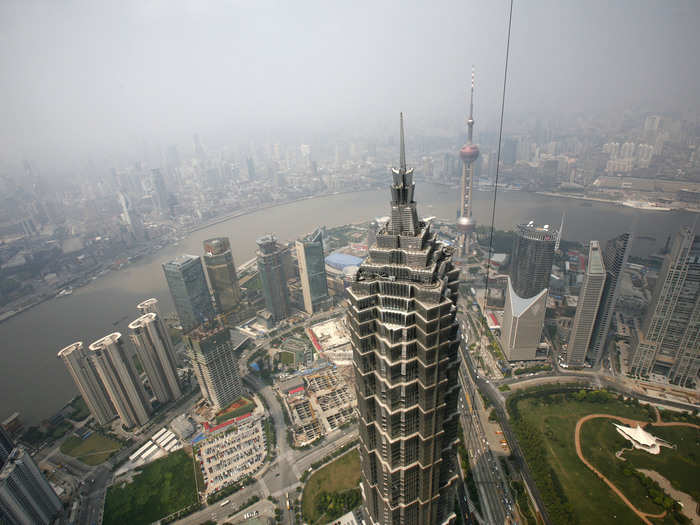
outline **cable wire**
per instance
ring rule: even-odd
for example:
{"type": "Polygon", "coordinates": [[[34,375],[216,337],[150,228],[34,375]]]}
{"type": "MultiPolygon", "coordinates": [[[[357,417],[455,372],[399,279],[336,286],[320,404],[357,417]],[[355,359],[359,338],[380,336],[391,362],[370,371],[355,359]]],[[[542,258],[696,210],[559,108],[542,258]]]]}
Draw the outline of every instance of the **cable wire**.
{"type": "Polygon", "coordinates": [[[485,282],[484,314],[487,314],[489,286],[489,277],[491,266],[491,258],[492,254],[495,217],[500,167],[501,150],[505,100],[506,93],[507,77],[511,32],[513,5],[513,0],[510,0],[507,40],[505,64],[504,70],[503,87],[501,107],[497,154],[497,164],[494,187],[494,192],[492,214],[490,229],[489,245],[486,269],[487,267],[485,282]]]}

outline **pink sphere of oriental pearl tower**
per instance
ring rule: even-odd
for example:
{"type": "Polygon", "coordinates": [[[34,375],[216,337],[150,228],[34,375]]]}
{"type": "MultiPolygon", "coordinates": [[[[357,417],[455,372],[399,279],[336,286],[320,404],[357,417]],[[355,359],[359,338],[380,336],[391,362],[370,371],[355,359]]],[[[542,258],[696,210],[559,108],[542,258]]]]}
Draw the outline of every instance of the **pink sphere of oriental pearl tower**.
{"type": "Polygon", "coordinates": [[[477,145],[473,143],[473,128],[474,124],[473,113],[474,77],[474,71],[472,68],[472,80],[470,96],[470,108],[469,117],[467,122],[468,128],[468,133],[467,142],[460,150],[459,154],[463,163],[462,178],[462,189],[460,199],[460,216],[457,222],[457,227],[461,234],[460,245],[460,255],[465,256],[468,250],[469,239],[473,234],[476,228],[476,222],[472,216],[473,163],[479,158],[479,149],[477,145]]]}

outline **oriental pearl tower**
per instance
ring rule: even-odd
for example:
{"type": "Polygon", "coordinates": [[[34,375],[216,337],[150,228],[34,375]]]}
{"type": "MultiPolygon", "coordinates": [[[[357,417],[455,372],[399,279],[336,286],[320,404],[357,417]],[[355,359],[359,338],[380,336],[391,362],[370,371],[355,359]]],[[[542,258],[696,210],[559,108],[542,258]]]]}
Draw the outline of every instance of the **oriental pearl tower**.
{"type": "Polygon", "coordinates": [[[473,165],[479,155],[479,149],[477,145],[472,143],[474,122],[473,115],[474,81],[474,69],[472,68],[469,117],[467,123],[468,135],[467,142],[460,150],[460,157],[463,163],[461,183],[460,206],[460,212],[457,224],[458,229],[461,233],[459,247],[459,256],[463,257],[468,253],[470,243],[475,231],[476,223],[472,216],[473,165]]]}

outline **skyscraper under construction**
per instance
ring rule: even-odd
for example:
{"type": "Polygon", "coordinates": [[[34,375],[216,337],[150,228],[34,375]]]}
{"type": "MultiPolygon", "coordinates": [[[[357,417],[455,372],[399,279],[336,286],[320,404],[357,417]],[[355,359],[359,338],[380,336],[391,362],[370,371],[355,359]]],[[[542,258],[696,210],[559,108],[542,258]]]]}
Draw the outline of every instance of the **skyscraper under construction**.
{"type": "Polygon", "coordinates": [[[351,334],[359,413],[360,449],[362,476],[361,486],[367,515],[371,523],[386,525],[430,525],[454,522],[454,490],[457,474],[455,453],[458,427],[458,326],[455,318],[457,309],[458,271],[451,263],[453,249],[438,242],[428,222],[419,220],[414,199],[413,169],[406,169],[403,121],[401,117],[400,169],[393,169],[390,221],[376,232],[376,245],[370,246],[368,259],[361,265],[349,289],[348,321],[351,334]]]}

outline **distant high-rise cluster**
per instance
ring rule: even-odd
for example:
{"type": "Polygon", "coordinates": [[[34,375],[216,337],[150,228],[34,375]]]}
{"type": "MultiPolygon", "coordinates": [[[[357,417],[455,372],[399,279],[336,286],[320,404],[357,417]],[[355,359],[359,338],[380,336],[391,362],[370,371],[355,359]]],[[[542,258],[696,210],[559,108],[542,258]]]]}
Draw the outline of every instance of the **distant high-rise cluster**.
{"type": "Polygon", "coordinates": [[[662,377],[674,384],[689,387],[694,387],[700,367],[700,236],[694,227],[685,227],[675,236],[660,272],[641,332],[634,334],[634,349],[630,365],[632,373],[643,377],[657,376],[662,377]]]}
{"type": "Polygon", "coordinates": [[[58,351],[58,356],[63,361],[93,417],[98,424],[106,425],[118,415],[123,426],[127,428],[142,426],[148,421],[153,410],[152,401],[136,367],[135,355],[144,370],[150,389],[159,403],[164,404],[178,399],[182,394],[177,369],[175,353],[166,328],[159,314],[156,299],[152,298],[138,304],[137,309],[144,314],[129,324],[130,337],[133,347],[129,346],[119,332],[112,333],[90,344],[87,350],[80,340],[58,351]]]}
{"type": "Polygon", "coordinates": [[[353,347],[356,388],[360,417],[359,426],[362,481],[361,487],[369,523],[387,525],[428,525],[449,523],[454,520],[454,490],[458,475],[455,452],[458,426],[458,327],[456,319],[459,270],[451,264],[452,249],[438,242],[428,223],[418,218],[414,196],[413,170],[406,167],[402,118],[400,167],[393,170],[393,182],[391,186],[391,220],[376,233],[376,242],[369,250],[369,258],[362,263],[349,289],[348,323],[353,347]]]}
{"type": "Polygon", "coordinates": [[[622,144],[614,142],[604,144],[602,152],[610,154],[606,166],[606,172],[629,172],[638,167],[648,167],[654,153],[654,146],[647,144],[636,144],[632,142],[626,142],[622,144]]]}
{"type": "Polygon", "coordinates": [[[557,230],[546,225],[538,226],[532,222],[516,226],[512,255],[511,272],[508,277],[501,337],[506,358],[510,361],[535,359],[544,324],[549,281],[551,273],[555,246],[558,235],[557,230]]]}
{"type": "Polygon", "coordinates": [[[53,522],[62,510],[61,502],[29,453],[22,448],[16,446],[4,429],[0,425],[0,523],[11,525],[47,525],[53,522]]]}

